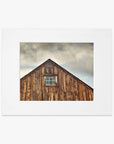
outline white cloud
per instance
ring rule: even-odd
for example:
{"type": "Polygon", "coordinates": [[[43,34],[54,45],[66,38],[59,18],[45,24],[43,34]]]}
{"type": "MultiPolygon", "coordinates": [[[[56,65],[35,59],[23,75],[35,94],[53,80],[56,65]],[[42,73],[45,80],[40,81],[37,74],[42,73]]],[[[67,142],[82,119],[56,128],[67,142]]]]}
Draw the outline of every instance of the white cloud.
{"type": "Polygon", "coordinates": [[[33,69],[31,67],[35,68],[36,67],[41,64],[45,61],[50,58],[51,59],[57,63],[62,66],[70,72],[75,74],[76,76],[76,73],[83,73],[83,75],[84,76],[80,75],[80,79],[88,76],[87,80],[85,80],[87,84],[88,82],[92,87],[93,83],[91,80],[88,79],[93,79],[93,44],[91,43],[21,43],[20,46],[20,67],[21,65],[20,72],[20,77],[22,77],[33,69]]]}

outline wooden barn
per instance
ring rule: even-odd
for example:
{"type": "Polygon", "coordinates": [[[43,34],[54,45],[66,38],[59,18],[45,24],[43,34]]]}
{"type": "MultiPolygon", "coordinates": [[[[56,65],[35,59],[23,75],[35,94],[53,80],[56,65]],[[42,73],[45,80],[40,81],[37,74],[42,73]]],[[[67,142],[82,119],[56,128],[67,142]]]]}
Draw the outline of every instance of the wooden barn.
{"type": "Polygon", "coordinates": [[[66,70],[50,59],[48,59],[48,60],[26,75],[22,78],[20,80],[20,100],[23,101],[93,101],[93,89],[85,83],[75,76],[66,70]]]}

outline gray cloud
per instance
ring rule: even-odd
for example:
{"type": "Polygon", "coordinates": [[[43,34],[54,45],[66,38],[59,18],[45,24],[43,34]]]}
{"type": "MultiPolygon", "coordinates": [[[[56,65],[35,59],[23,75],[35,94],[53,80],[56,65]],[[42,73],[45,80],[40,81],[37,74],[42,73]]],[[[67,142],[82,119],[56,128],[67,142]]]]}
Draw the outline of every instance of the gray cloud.
{"type": "Polygon", "coordinates": [[[92,81],[90,82],[89,78],[92,77],[93,77],[93,43],[20,43],[20,76],[22,77],[29,72],[39,65],[45,61],[50,58],[51,59],[57,63],[62,66],[70,72],[76,75],[77,76],[76,74],[82,74],[80,80],[82,77],[82,81],[84,78],[84,74],[87,80],[85,82],[92,86],[92,81]]]}

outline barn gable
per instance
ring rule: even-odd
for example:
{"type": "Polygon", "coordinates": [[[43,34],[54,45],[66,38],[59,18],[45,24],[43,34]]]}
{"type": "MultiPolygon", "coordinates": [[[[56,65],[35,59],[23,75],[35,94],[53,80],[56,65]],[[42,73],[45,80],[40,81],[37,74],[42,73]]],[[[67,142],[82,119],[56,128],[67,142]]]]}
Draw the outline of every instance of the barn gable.
{"type": "Polygon", "coordinates": [[[50,101],[48,100],[57,101],[77,101],[82,100],[80,101],[87,100],[93,100],[93,89],[78,78],[73,75],[69,72],[60,66],[50,59],[48,59],[48,60],[39,66],[28,74],[21,78],[20,83],[20,100],[34,100],[41,101],[45,100],[50,101]]]}

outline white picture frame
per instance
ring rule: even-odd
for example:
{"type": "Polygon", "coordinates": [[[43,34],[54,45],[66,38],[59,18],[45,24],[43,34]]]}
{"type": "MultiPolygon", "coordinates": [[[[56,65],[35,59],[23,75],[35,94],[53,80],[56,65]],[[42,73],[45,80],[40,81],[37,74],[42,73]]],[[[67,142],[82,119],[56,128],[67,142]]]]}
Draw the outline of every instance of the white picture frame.
{"type": "Polygon", "coordinates": [[[111,115],[112,113],[112,56],[112,35],[110,29],[3,29],[2,34],[2,114],[5,115],[111,115]],[[20,101],[20,78],[19,74],[20,68],[20,42],[73,42],[77,43],[82,42],[90,42],[94,43],[94,101],[20,101]]]}

